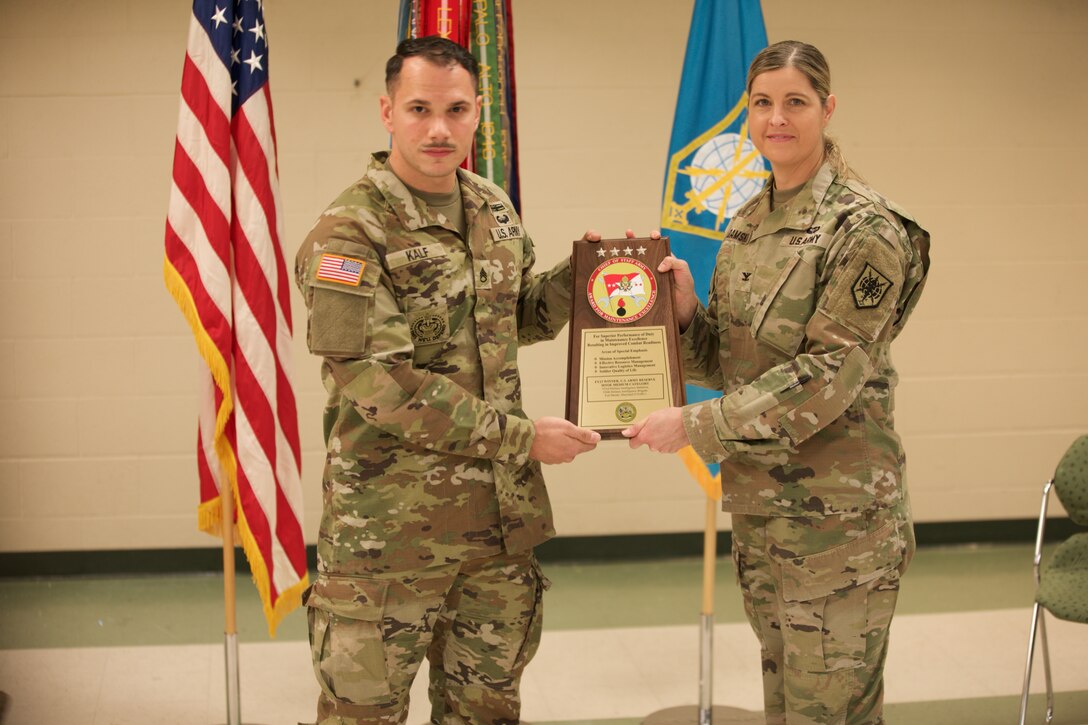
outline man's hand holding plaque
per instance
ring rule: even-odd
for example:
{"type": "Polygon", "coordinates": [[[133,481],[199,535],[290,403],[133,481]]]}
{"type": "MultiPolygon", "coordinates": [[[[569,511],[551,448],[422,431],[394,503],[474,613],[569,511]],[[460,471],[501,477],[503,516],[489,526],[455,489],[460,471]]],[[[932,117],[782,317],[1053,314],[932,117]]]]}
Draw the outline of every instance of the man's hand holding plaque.
{"type": "Polygon", "coordinates": [[[656,271],[662,260],[669,255],[668,238],[627,238],[594,242],[583,240],[575,241],[572,254],[573,292],[568,359],[567,419],[578,426],[593,429],[607,439],[621,439],[621,431],[655,411],[685,404],[682,367],[679,357],[679,332],[673,306],[672,275],[656,271]]]}

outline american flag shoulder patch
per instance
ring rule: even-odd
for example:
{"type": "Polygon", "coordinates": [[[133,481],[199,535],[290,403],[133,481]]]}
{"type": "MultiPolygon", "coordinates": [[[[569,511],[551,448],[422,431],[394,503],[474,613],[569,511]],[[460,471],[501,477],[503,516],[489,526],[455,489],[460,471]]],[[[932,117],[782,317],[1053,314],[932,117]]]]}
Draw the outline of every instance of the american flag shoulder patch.
{"type": "Polygon", "coordinates": [[[320,280],[354,286],[358,286],[361,281],[363,271],[366,265],[365,261],[335,254],[323,253],[317,269],[316,278],[320,280]]]}

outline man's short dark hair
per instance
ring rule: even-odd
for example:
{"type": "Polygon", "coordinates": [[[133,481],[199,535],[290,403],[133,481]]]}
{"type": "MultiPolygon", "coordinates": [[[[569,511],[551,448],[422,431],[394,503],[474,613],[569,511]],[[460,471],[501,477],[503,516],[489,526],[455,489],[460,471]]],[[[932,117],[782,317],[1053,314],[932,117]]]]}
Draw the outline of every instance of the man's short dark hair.
{"type": "Polygon", "coordinates": [[[440,36],[427,36],[420,38],[409,38],[398,43],[395,54],[386,63],[386,90],[391,94],[400,74],[403,63],[406,58],[418,56],[434,64],[445,67],[458,65],[468,71],[472,77],[474,86],[479,84],[479,63],[463,46],[440,36]]]}

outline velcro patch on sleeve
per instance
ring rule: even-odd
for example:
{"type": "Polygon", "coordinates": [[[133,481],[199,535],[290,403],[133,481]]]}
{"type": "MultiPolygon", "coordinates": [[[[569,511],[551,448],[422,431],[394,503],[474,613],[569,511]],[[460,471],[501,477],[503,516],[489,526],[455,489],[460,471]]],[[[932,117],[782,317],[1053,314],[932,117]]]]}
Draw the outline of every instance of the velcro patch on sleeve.
{"type": "Polygon", "coordinates": [[[366,264],[363,260],[336,254],[323,253],[316,271],[316,279],[355,287],[359,286],[366,264]]]}
{"type": "Polygon", "coordinates": [[[902,289],[904,274],[903,263],[893,246],[877,234],[853,244],[847,263],[835,272],[823,294],[818,306],[829,318],[858,334],[864,340],[870,342],[876,339],[894,312],[897,299],[902,289]]]}

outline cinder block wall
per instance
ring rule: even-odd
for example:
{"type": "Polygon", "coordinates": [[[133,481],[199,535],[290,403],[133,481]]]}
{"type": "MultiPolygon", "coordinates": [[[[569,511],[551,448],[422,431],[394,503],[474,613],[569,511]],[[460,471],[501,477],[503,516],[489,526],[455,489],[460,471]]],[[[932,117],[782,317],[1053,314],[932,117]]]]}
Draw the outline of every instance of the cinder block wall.
{"type": "MultiPolygon", "coordinates": [[[[909,208],[934,234],[931,284],[910,327],[893,349],[902,374],[897,424],[907,443],[912,500],[919,521],[1028,518],[1035,514],[1039,487],[1068,443],[1088,429],[1088,239],[1079,222],[1088,214],[1088,141],[1083,133],[1088,99],[1088,5],[1073,0],[876,3],[855,0],[826,4],[764,0],[768,37],[808,39],[828,54],[839,104],[832,126],[853,164],[882,192],[909,208]]],[[[195,527],[195,372],[199,363],[186,326],[161,283],[163,234],[189,6],[188,2],[25,3],[0,0],[0,552],[212,546],[195,527]]],[[[692,3],[646,0],[517,0],[514,4],[525,221],[543,267],[557,262],[587,227],[618,237],[628,225],[643,233],[657,224],[667,145],[692,3]]],[[[289,258],[324,205],[360,175],[370,151],[388,145],[376,113],[385,62],[394,44],[397,0],[265,1],[289,258]]],[[[547,470],[561,535],[694,531],[702,527],[701,495],[677,461],[610,443],[576,463],[547,470]]],[[[298,339],[295,364],[303,440],[306,540],[316,538],[321,458],[319,368],[298,339]]],[[[534,416],[562,414],[565,341],[523,352],[527,410],[534,416]]],[[[301,300],[295,295],[295,326],[304,326],[301,300]]]]}

